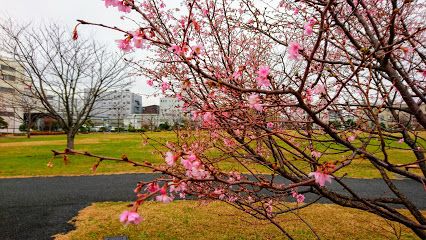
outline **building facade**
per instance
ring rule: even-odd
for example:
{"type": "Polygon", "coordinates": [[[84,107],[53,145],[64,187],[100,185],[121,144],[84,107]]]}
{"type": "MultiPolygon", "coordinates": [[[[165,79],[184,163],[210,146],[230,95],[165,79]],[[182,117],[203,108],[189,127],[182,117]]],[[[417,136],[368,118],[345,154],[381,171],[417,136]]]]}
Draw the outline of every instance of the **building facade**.
{"type": "Polygon", "coordinates": [[[90,119],[95,122],[96,125],[102,125],[116,127],[125,127],[124,119],[131,117],[135,114],[142,114],[142,96],[138,94],[134,93],[129,90],[117,90],[113,91],[107,92],[98,98],[93,107],[92,111],[90,115],[90,119]]]}
{"type": "Polygon", "coordinates": [[[124,125],[128,126],[132,125],[131,126],[137,129],[143,128],[147,130],[153,130],[157,128],[159,124],[159,117],[160,109],[159,105],[149,105],[151,106],[142,107],[142,113],[140,114],[132,114],[127,116],[124,120],[124,125]]]}
{"type": "Polygon", "coordinates": [[[26,114],[28,114],[37,109],[40,105],[36,99],[31,96],[31,82],[26,78],[20,65],[15,61],[2,58],[0,61],[0,116],[7,124],[7,128],[0,129],[0,132],[7,133],[19,133],[19,127],[24,123],[26,114]]]}
{"type": "Polygon", "coordinates": [[[182,110],[183,102],[178,100],[179,99],[168,97],[164,97],[160,99],[160,104],[159,121],[158,119],[159,124],[163,123],[167,123],[172,126],[178,124],[182,124],[184,120],[183,112],[182,110]]]}

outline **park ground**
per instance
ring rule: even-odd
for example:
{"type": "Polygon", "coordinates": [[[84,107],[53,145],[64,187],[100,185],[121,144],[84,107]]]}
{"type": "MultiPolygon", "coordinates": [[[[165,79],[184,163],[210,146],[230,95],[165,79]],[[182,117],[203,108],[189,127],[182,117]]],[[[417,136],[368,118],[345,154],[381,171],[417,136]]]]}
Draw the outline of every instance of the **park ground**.
{"type": "MultiPolygon", "coordinates": [[[[56,236],[58,240],[90,240],[101,239],[106,236],[127,236],[131,239],[189,239],[193,240],[202,239],[257,239],[261,240],[268,239],[286,239],[276,227],[267,222],[258,220],[224,203],[215,202],[176,201],[169,204],[163,204],[155,202],[148,202],[144,204],[139,212],[146,219],[141,224],[124,226],[118,220],[118,213],[126,209],[126,203],[120,202],[95,203],[79,212],[79,214],[75,219],[76,229],[66,234],[56,236]]],[[[349,209],[330,204],[316,204],[307,208],[302,209],[296,212],[283,215],[278,218],[283,227],[296,239],[316,239],[310,230],[299,218],[306,220],[322,239],[341,239],[350,240],[361,239],[365,240],[380,239],[396,239],[396,235],[403,239],[417,239],[413,233],[400,225],[386,221],[372,214],[353,209],[349,209]]]]}
{"type": "MultiPolygon", "coordinates": [[[[140,214],[146,219],[143,223],[137,226],[124,226],[119,223],[118,216],[125,209],[127,204],[123,202],[94,203],[88,207],[81,210],[74,220],[76,229],[66,234],[58,235],[56,239],[101,239],[106,236],[116,236],[125,235],[133,239],[201,239],[269,239],[278,239],[282,237],[279,231],[273,226],[250,217],[223,203],[214,202],[178,201],[167,205],[152,202],[142,205],[140,214]]],[[[0,178],[13,178],[41,176],[110,174],[147,172],[147,169],[135,168],[130,165],[116,162],[104,162],[94,174],[91,168],[96,160],[81,156],[70,156],[67,165],[60,156],[53,159],[53,167],[47,167],[47,163],[51,160],[53,155],[51,149],[62,151],[66,143],[64,134],[50,136],[34,136],[29,139],[22,136],[6,136],[0,137],[0,178]]],[[[405,228],[397,224],[386,221],[371,214],[352,209],[348,209],[329,204],[315,204],[310,207],[282,217],[281,223],[297,239],[310,239],[314,237],[298,217],[301,216],[310,223],[322,239],[388,239],[400,235],[402,239],[416,239],[415,235],[405,228]]],[[[155,163],[164,163],[163,159],[155,149],[162,148],[160,144],[153,141],[146,145],[142,136],[136,133],[97,133],[95,134],[79,134],[76,139],[76,149],[106,156],[119,157],[123,154],[136,161],[149,161],[155,163]]],[[[351,178],[376,178],[380,176],[372,169],[366,161],[358,160],[343,172],[351,178]]],[[[145,135],[162,143],[176,138],[173,132],[152,132],[145,135]]],[[[401,164],[411,161],[410,157],[404,156],[405,152],[396,150],[391,154],[399,160],[401,164]]],[[[224,167],[231,169],[235,167],[231,164],[224,167]]]]}
{"type": "MultiPolygon", "coordinates": [[[[43,176],[109,174],[146,172],[150,170],[140,168],[136,168],[128,164],[124,164],[119,162],[103,162],[94,174],[91,169],[96,160],[81,156],[70,156],[67,165],[60,156],[52,159],[53,156],[51,150],[63,151],[66,145],[65,135],[52,135],[50,136],[33,136],[29,139],[23,136],[6,136],[0,137],[0,177],[18,177],[43,176]],[[54,167],[48,168],[47,163],[51,160],[54,167]]],[[[147,132],[144,136],[152,139],[146,144],[142,135],[138,133],[109,133],[79,134],[76,138],[76,149],[79,150],[110,157],[119,157],[125,154],[129,159],[142,162],[147,161],[155,164],[164,163],[164,160],[156,149],[165,150],[160,143],[175,140],[175,132],[147,132]]],[[[380,178],[378,171],[374,170],[366,159],[359,159],[354,161],[351,165],[336,174],[341,175],[346,174],[347,177],[354,178],[380,178]]],[[[388,152],[396,163],[405,164],[415,161],[412,155],[402,147],[395,141],[395,145],[400,149],[393,149],[388,152]]],[[[241,170],[236,166],[231,163],[224,163],[222,167],[231,170],[241,170]]],[[[334,155],[332,160],[328,155],[330,161],[341,159],[341,156],[334,155]]],[[[258,172],[264,172],[267,170],[259,168],[258,172]]],[[[420,135],[425,137],[426,133],[424,132],[420,135]]],[[[392,176],[396,179],[400,176],[392,176]]]]}

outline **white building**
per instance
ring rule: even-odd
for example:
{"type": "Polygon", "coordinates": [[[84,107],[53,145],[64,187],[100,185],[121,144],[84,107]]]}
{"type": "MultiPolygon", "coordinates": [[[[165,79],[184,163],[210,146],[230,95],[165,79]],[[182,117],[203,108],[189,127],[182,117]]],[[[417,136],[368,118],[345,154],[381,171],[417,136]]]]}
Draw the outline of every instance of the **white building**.
{"type": "Polygon", "coordinates": [[[30,89],[31,83],[25,76],[22,69],[18,63],[12,60],[0,59],[0,116],[8,123],[8,127],[4,129],[0,129],[0,132],[13,133],[19,133],[19,126],[24,123],[25,115],[36,110],[40,105],[36,99],[31,96],[30,89]]]}
{"type": "Polygon", "coordinates": [[[184,102],[177,100],[179,99],[168,97],[164,97],[160,99],[159,123],[159,124],[168,122],[167,123],[170,125],[180,124],[183,122],[184,118],[182,109],[183,103],[184,102]]]}
{"type": "Polygon", "coordinates": [[[115,91],[111,91],[106,93],[102,96],[98,98],[93,107],[90,117],[93,121],[98,122],[102,122],[103,125],[112,126],[118,126],[122,127],[125,125],[123,123],[124,119],[133,114],[140,114],[142,110],[142,96],[134,93],[129,90],[117,90],[115,91]]]}
{"type": "Polygon", "coordinates": [[[128,126],[131,125],[137,129],[144,128],[148,130],[153,130],[159,126],[159,117],[160,107],[157,105],[151,105],[142,108],[142,114],[132,114],[127,116],[124,120],[124,125],[128,126]]]}

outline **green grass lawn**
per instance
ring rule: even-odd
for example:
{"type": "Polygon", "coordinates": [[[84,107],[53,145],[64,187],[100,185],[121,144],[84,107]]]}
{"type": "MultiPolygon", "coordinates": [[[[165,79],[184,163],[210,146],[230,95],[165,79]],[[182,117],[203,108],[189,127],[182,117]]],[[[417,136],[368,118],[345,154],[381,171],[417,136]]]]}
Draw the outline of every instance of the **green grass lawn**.
{"type": "MultiPolygon", "coordinates": [[[[66,145],[65,135],[53,135],[51,136],[32,136],[29,140],[24,136],[6,136],[0,137],[0,177],[27,176],[83,175],[93,174],[91,168],[96,161],[95,159],[82,156],[69,156],[70,162],[66,166],[60,157],[54,158],[54,168],[47,167],[47,164],[52,157],[51,149],[62,151],[66,145]]],[[[95,133],[93,134],[81,134],[77,135],[75,149],[82,151],[87,151],[96,154],[113,157],[119,157],[124,153],[131,159],[137,161],[149,161],[153,163],[165,163],[160,155],[154,151],[157,148],[161,148],[160,144],[150,140],[150,144],[144,144],[142,136],[137,133],[95,133]]],[[[361,178],[375,178],[380,177],[378,171],[374,169],[368,161],[364,159],[359,159],[354,161],[351,165],[338,172],[338,175],[346,174],[350,177],[361,178]]],[[[124,173],[125,172],[143,172],[149,171],[146,169],[133,167],[128,164],[106,161],[97,169],[96,174],[124,173]]],[[[408,163],[414,161],[412,154],[405,150],[401,149],[393,149],[389,151],[392,161],[396,163],[408,163]]],[[[175,132],[150,132],[145,135],[161,142],[172,141],[176,139],[175,132]]],[[[242,170],[242,168],[230,162],[225,162],[220,165],[227,170],[242,170]]],[[[343,159],[343,155],[334,155],[325,155],[323,160],[331,161],[343,159]]],[[[293,163],[302,166],[306,164],[295,159],[293,163]]],[[[254,167],[260,172],[265,172],[266,168],[254,167]]],[[[372,146],[368,149],[373,152],[376,147],[372,146]]],[[[210,154],[217,156],[219,152],[211,152],[210,154]]],[[[316,146],[320,150],[324,146],[316,146]]]]}
{"type": "MultiPolygon", "coordinates": [[[[79,212],[75,220],[76,229],[66,234],[56,236],[56,240],[88,240],[103,239],[108,236],[128,236],[131,240],[156,239],[166,240],[179,239],[191,240],[200,239],[210,240],[217,239],[257,239],[261,240],[268,239],[286,239],[278,229],[268,222],[258,220],[224,203],[214,202],[209,203],[193,201],[176,201],[169,204],[164,204],[156,202],[147,202],[140,206],[139,214],[145,219],[141,224],[124,226],[118,220],[119,215],[122,211],[127,210],[126,203],[121,202],[115,203],[95,203],[79,212]]],[[[396,239],[392,227],[397,231],[401,230],[401,239],[417,239],[415,235],[408,229],[398,224],[389,222],[369,213],[354,209],[345,208],[331,204],[316,204],[300,210],[296,213],[307,221],[322,239],[350,240],[361,239],[365,240],[396,239]]],[[[307,226],[292,212],[278,217],[280,224],[296,239],[316,239],[307,226]]]]}
{"type": "MultiPolygon", "coordinates": [[[[53,155],[51,149],[63,151],[66,145],[65,135],[55,135],[53,136],[33,136],[29,139],[22,137],[0,137],[0,176],[27,176],[50,175],[69,175],[92,174],[91,167],[96,161],[95,159],[82,156],[69,156],[69,162],[66,166],[60,157],[56,157],[53,162],[55,167],[48,169],[47,164],[53,155]]],[[[155,143],[145,145],[140,134],[126,133],[119,134],[115,133],[99,133],[94,134],[81,134],[76,136],[75,148],[82,151],[88,151],[94,154],[116,157],[126,154],[130,159],[138,161],[143,161],[147,160],[156,163],[162,162],[161,156],[154,153],[155,147],[160,147],[160,145],[155,143]]],[[[104,161],[95,174],[130,172],[137,172],[146,171],[146,169],[132,167],[132,165],[108,161],[104,161]]],[[[155,132],[157,133],[147,133],[147,135],[156,139],[164,141],[175,139],[173,133],[155,132]]]]}

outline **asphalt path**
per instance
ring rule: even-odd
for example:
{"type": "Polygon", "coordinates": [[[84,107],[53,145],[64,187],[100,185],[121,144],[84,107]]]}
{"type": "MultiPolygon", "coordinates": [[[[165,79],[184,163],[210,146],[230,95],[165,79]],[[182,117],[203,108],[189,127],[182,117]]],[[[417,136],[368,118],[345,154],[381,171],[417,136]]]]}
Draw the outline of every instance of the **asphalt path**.
{"type": "MultiPolygon", "coordinates": [[[[135,199],[133,189],[138,181],[146,181],[159,176],[152,174],[122,174],[120,175],[82,176],[70,177],[44,177],[0,179],[0,240],[18,239],[25,240],[38,239],[36,240],[50,239],[54,235],[72,230],[73,226],[68,223],[79,211],[94,202],[113,201],[131,201],[135,199]]],[[[390,192],[381,179],[364,180],[360,179],[345,179],[345,183],[351,187],[362,196],[369,197],[378,197],[391,196],[390,192]]],[[[410,180],[395,180],[394,182],[419,208],[426,209],[426,192],[420,184],[410,180]]],[[[333,183],[330,187],[339,191],[337,184],[333,183]]],[[[307,201],[312,200],[312,196],[307,196],[307,201]]],[[[327,202],[325,199],[319,202],[327,202]]]]}

